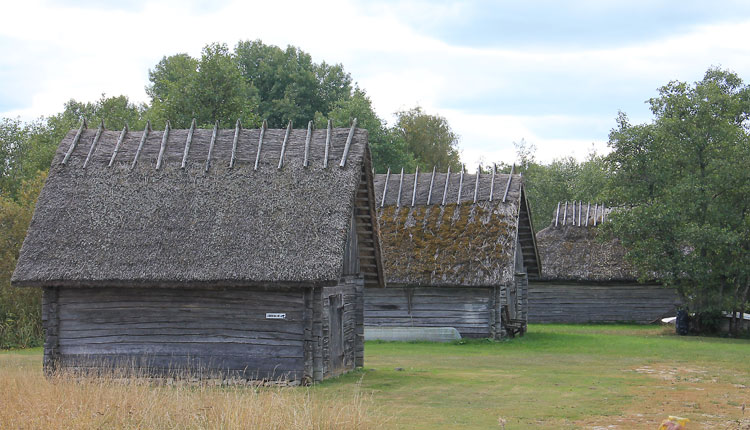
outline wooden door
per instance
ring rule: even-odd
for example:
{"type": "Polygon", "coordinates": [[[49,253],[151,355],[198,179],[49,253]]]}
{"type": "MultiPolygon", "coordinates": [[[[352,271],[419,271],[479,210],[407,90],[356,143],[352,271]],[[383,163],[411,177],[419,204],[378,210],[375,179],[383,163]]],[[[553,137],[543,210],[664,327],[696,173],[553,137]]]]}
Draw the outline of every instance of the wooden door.
{"type": "Polygon", "coordinates": [[[343,319],[343,302],[341,294],[329,296],[329,319],[330,325],[329,336],[330,336],[329,343],[332,369],[336,374],[338,369],[342,368],[344,364],[344,342],[343,319]]]}

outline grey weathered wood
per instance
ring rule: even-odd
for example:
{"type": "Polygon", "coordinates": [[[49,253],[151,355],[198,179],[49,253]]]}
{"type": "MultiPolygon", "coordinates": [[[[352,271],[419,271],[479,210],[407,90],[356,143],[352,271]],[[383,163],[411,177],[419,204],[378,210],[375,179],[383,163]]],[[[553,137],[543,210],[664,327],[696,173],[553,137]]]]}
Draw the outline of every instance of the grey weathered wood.
{"type": "Polygon", "coordinates": [[[88,153],[83,165],[84,170],[86,168],[98,144],[98,142],[104,129],[104,123],[103,119],[102,119],[96,133],[91,146],[88,153]]]}
{"type": "Polygon", "coordinates": [[[593,221],[593,225],[595,226],[597,225],[598,209],[598,203],[596,203],[595,206],[593,221]]]}
{"type": "Polygon", "coordinates": [[[399,186],[397,198],[396,206],[400,208],[400,203],[402,191],[403,181],[404,175],[404,171],[403,166],[401,169],[399,182],[399,186]]]}
{"type": "Polygon", "coordinates": [[[497,168],[496,163],[493,163],[493,168],[491,180],[490,189],[489,201],[493,201],[494,193],[494,187],[496,174],[497,168]]]}
{"type": "Polygon", "coordinates": [[[205,172],[209,171],[213,151],[218,134],[219,124],[218,119],[215,123],[212,133],[205,165],[205,172]]]}
{"type": "Polygon", "coordinates": [[[283,161],[286,150],[286,148],[289,137],[292,127],[292,121],[290,120],[286,129],[284,138],[282,142],[282,146],[281,147],[279,160],[277,169],[281,169],[283,166],[283,161]]]}
{"type": "Polygon", "coordinates": [[[387,194],[387,189],[389,180],[390,172],[390,167],[388,167],[384,184],[383,194],[381,203],[381,207],[384,207],[385,202],[387,194]]]}
{"type": "Polygon", "coordinates": [[[346,140],[340,164],[340,167],[345,167],[346,162],[353,137],[357,123],[357,119],[355,117],[352,122],[350,130],[346,140]]]}
{"type": "Polygon", "coordinates": [[[242,126],[239,118],[236,122],[235,131],[233,139],[231,156],[230,161],[229,167],[233,169],[236,159],[236,155],[238,142],[242,126]]]}
{"type": "Polygon", "coordinates": [[[61,163],[63,165],[65,165],[75,149],[78,143],[83,132],[83,130],[87,128],[87,124],[85,118],[83,118],[80,126],[72,142],[61,163]]]}
{"type": "Polygon", "coordinates": [[[590,209],[590,200],[587,204],[587,209],[586,213],[585,226],[587,227],[589,223],[590,209]]]}
{"type": "Polygon", "coordinates": [[[676,309],[680,302],[677,292],[673,289],[659,286],[628,283],[602,284],[584,284],[543,282],[535,283],[531,282],[528,288],[529,314],[529,323],[576,323],[599,322],[627,322],[650,323],[663,317],[675,315],[676,309]]]}
{"type": "Polygon", "coordinates": [[[145,127],[137,149],[133,160],[130,169],[134,169],[138,161],[139,156],[145,143],[149,133],[151,130],[151,126],[150,121],[147,121],[147,125],[145,127]]]}
{"type": "Polygon", "coordinates": [[[564,226],[567,225],[567,216],[568,202],[566,201],[565,203],[563,215],[563,224],[564,226]]]}
{"type": "Polygon", "coordinates": [[[441,204],[443,206],[445,206],[446,202],[448,186],[450,178],[450,166],[448,166],[445,183],[443,196],[441,204]]]}
{"type": "Polygon", "coordinates": [[[157,161],[156,170],[158,170],[162,167],[164,153],[167,145],[170,128],[170,123],[167,119],[165,126],[163,134],[160,148],[157,161]]]}
{"type": "Polygon", "coordinates": [[[476,203],[477,201],[479,184],[480,180],[481,166],[478,166],[475,181],[475,188],[474,192],[473,203],[476,203]]]}
{"type": "Polygon", "coordinates": [[[560,202],[558,202],[557,207],[555,218],[555,224],[556,228],[558,226],[558,222],[560,209],[560,202]]]}
{"type": "Polygon", "coordinates": [[[430,184],[427,201],[427,202],[428,207],[431,203],[431,197],[433,190],[434,181],[436,170],[436,166],[434,166],[433,169],[431,177],[430,184]]]}
{"type": "Polygon", "coordinates": [[[303,167],[308,167],[309,163],[309,154],[310,144],[312,136],[312,132],[313,122],[312,120],[308,122],[308,124],[307,133],[305,141],[304,156],[303,163],[303,167]]]}
{"type": "Polygon", "coordinates": [[[581,219],[582,205],[582,201],[579,201],[578,214],[578,225],[580,228],[581,224],[581,219]]]}
{"type": "Polygon", "coordinates": [[[323,167],[326,168],[328,167],[329,151],[330,151],[332,132],[332,123],[330,119],[329,119],[327,124],[326,135],[325,145],[324,158],[324,163],[323,167]]]}
{"type": "Polygon", "coordinates": [[[602,204],[602,224],[605,221],[606,217],[606,215],[605,204],[602,204]]]}
{"type": "Polygon", "coordinates": [[[254,167],[254,171],[258,169],[261,153],[264,135],[267,128],[267,122],[268,121],[264,120],[261,127],[259,137],[258,147],[257,150],[255,163],[254,167]]]}
{"type": "Polygon", "coordinates": [[[193,118],[188,133],[186,140],[181,167],[183,170],[186,166],[189,152],[192,141],[193,134],[196,127],[196,120],[197,119],[193,118]]]}
{"type": "Polygon", "coordinates": [[[126,124],[123,128],[119,137],[117,141],[108,165],[108,168],[112,166],[115,160],[124,139],[128,132],[128,125],[126,124]]]}
{"type": "Polygon", "coordinates": [[[457,204],[461,204],[461,198],[463,182],[464,173],[465,169],[465,165],[462,164],[461,169],[459,180],[459,184],[457,198],[457,204]]]}
{"type": "Polygon", "coordinates": [[[512,179],[514,172],[515,164],[513,164],[509,175],[504,194],[503,198],[503,202],[505,203],[510,189],[512,179]]]}
{"type": "Polygon", "coordinates": [[[411,206],[414,207],[415,205],[416,199],[416,195],[418,180],[419,171],[419,167],[417,165],[414,177],[413,191],[412,195],[411,206]]]}

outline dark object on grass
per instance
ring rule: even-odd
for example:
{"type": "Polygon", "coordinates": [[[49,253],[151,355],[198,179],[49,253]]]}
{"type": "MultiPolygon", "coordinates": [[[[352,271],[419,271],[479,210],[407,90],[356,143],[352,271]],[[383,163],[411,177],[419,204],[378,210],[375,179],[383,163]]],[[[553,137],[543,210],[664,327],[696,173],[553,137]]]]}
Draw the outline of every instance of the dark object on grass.
{"type": "Polygon", "coordinates": [[[677,313],[675,326],[676,328],[676,333],[683,336],[689,334],[690,319],[689,315],[686,311],[681,309],[677,313]]]}

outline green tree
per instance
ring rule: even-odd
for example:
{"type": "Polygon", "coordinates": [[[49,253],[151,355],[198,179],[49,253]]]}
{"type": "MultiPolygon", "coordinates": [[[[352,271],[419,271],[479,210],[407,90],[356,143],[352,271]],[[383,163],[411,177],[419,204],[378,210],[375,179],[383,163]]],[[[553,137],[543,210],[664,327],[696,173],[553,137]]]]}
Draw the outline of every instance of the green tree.
{"type": "Polygon", "coordinates": [[[446,118],[436,115],[431,115],[424,112],[421,107],[416,107],[409,110],[396,112],[397,121],[393,131],[399,135],[406,144],[406,148],[413,154],[422,170],[431,170],[435,165],[439,171],[445,171],[449,166],[454,171],[458,171],[461,167],[460,155],[458,149],[458,136],[452,130],[446,118]]]}
{"type": "Polygon", "coordinates": [[[659,97],[649,100],[655,119],[649,124],[631,125],[624,113],[618,117],[618,127],[611,131],[609,144],[613,150],[608,159],[614,173],[611,195],[630,209],[615,213],[607,227],[629,249],[628,256],[644,277],[657,275],[665,284],[676,287],[692,311],[704,314],[730,310],[741,311],[747,308],[750,273],[750,171],[750,139],[748,135],[748,120],[750,116],[750,90],[736,74],[717,69],[709,69],[702,80],[693,85],[674,81],[659,89],[659,97]]]}
{"type": "Polygon", "coordinates": [[[239,42],[234,49],[240,71],[247,84],[257,89],[259,97],[258,113],[263,119],[267,119],[270,127],[284,127],[290,119],[295,124],[305,124],[314,117],[317,111],[326,116],[340,100],[349,98],[352,90],[350,74],[346,73],[341,65],[329,65],[324,62],[320,64],[314,63],[310,55],[295,47],[289,46],[284,50],[276,46],[263,44],[260,40],[239,42]]]}

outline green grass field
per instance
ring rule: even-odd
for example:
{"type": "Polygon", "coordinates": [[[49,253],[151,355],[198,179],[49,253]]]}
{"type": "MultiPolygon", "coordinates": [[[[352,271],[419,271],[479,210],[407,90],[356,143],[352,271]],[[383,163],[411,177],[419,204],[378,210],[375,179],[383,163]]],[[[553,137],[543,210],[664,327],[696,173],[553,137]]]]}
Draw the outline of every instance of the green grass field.
{"type": "MultiPolygon", "coordinates": [[[[366,365],[364,369],[312,387],[309,394],[325,404],[325,399],[339,400],[355,393],[367,399],[367,412],[377,423],[377,428],[452,429],[502,428],[501,423],[504,419],[505,429],[656,429],[669,414],[691,418],[688,429],[750,429],[750,408],[745,412],[743,405],[750,405],[750,341],[699,337],[677,337],[662,327],[626,325],[532,325],[525,337],[504,342],[472,341],[451,344],[367,342],[366,347],[366,365]]],[[[34,373],[40,371],[41,350],[34,350],[0,354],[0,372],[9,366],[24,366],[34,373]]],[[[329,428],[350,428],[335,425],[329,428]]]]}

